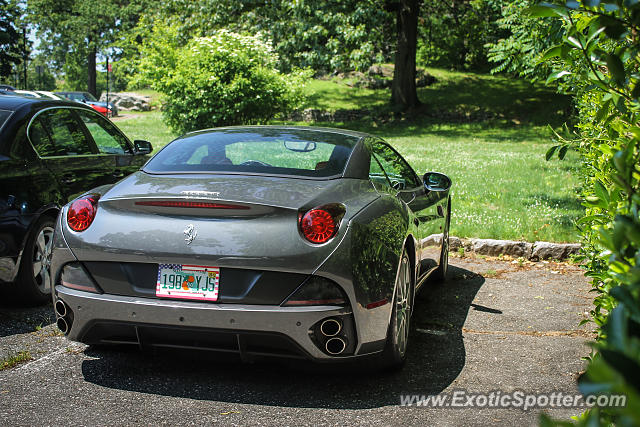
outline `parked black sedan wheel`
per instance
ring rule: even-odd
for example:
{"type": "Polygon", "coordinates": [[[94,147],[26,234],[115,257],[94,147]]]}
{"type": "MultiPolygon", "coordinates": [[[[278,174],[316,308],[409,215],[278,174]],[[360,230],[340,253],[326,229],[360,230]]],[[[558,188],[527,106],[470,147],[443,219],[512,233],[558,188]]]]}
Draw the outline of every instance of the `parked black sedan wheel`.
{"type": "Polygon", "coordinates": [[[386,346],[383,354],[384,364],[390,368],[399,368],[403,366],[406,360],[406,352],[408,347],[413,297],[413,282],[411,270],[411,265],[406,251],[403,251],[396,279],[394,299],[386,346]]]}
{"type": "Polygon", "coordinates": [[[36,224],[27,240],[21,261],[19,273],[15,284],[18,296],[26,303],[35,304],[41,304],[46,302],[51,298],[50,277],[50,261],[53,242],[54,225],[54,220],[49,217],[43,217],[36,224]]]}

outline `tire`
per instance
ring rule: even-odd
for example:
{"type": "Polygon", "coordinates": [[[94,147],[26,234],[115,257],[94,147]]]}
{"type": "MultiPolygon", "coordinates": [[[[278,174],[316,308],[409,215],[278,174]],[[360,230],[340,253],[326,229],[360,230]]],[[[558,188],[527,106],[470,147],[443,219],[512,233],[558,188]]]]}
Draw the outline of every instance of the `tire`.
{"type": "Polygon", "coordinates": [[[28,238],[23,252],[17,278],[14,284],[16,288],[16,293],[21,302],[31,305],[41,305],[51,300],[50,270],[49,266],[52,247],[55,222],[51,217],[44,216],[38,220],[28,238]]]}
{"type": "Polygon", "coordinates": [[[433,273],[433,279],[438,282],[445,282],[447,277],[448,269],[449,243],[449,234],[451,211],[451,199],[449,196],[447,207],[447,217],[445,223],[445,228],[443,234],[443,240],[439,264],[437,268],[433,273]]]}
{"type": "Polygon", "coordinates": [[[404,249],[400,261],[396,278],[392,312],[388,329],[386,345],[382,355],[382,362],[385,368],[394,370],[402,368],[406,360],[406,352],[408,347],[413,297],[413,277],[409,258],[404,249]]]}

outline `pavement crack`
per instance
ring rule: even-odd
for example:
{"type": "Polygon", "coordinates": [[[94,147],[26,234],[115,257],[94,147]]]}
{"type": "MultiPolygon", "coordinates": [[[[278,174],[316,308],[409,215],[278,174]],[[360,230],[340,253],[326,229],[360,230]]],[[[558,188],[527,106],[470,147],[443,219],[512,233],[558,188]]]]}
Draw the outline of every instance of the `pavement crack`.
{"type": "Polygon", "coordinates": [[[487,335],[510,335],[531,336],[540,337],[553,336],[582,337],[591,339],[595,338],[596,334],[590,331],[580,330],[570,330],[548,331],[485,331],[462,328],[463,333],[487,335]]]}

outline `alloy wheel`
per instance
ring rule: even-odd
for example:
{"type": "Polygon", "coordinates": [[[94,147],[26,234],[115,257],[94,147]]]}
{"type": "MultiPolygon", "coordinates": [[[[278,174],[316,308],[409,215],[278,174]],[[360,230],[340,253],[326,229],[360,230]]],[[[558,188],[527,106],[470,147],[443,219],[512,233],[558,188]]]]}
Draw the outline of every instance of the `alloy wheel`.
{"type": "Polygon", "coordinates": [[[396,316],[395,326],[396,328],[395,332],[397,349],[400,356],[404,356],[407,348],[409,332],[409,325],[411,313],[411,278],[408,258],[403,256],[396,283],[396,296],[395,300],[396,308],[395,312],[396,316]]]}
{"type": "Polygon", "coordinates": [[[54,229],[51,227],[45,226],[40,231],[36,238],[34,246],[32,262],[33,268],[33,276],[36,284],[41,293],[48,293],[50,289],[50,261],[52,249],[54,229]]]}

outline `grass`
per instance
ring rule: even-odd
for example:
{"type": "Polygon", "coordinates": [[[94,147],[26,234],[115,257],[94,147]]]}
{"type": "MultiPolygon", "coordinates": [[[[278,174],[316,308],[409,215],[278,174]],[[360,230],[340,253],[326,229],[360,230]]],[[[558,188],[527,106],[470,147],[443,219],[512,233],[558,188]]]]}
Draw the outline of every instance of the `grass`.
{"type": "Polygon", "coordinates": [[[29,351],[20,351],[20,352],[10,355],[4,359],[0,360],[0,371],[6,370],[16,366],[20,364],[33,359],[29,351]]]}
{"type": "Polygon", "coordinates": [[[481,274],[483,277],[488,278],[492,278],[497,276],[498,274],[498,272],[497,271],[493,269],[490,269],[481,274]]]}
{"type": "MultiPolygon", "coordinates": [[[[418,173],[429,171],[441,171],[453,179],[451,236],[466,237],[510,239],[533,241],[539,240],[560,242],[575,241],[577,236],[573,222],[584,210],[577,200],[579,162],[576,153],[569,153],[564,161],[554,160],[546,162],[543,156],[551,145],[545,127],[529,126],[493,127],[487,124],[444,124],[423,123],[406,125],[402,131],[393,127],[379,127],[372,132],[385,138],[405,157],[418,173]]],[[[373,130],[366,127],[362,130],[373,130]]]]}
{"type": "Polygon", "coordinates": [[[116,117],[113,120],[122,131],[132,140],[140,139],[150,141],[154,149],[154,152],[163,147],[179,135],[173,132],[167,127],[163,121],[161,113],[157,110],[148,112],[122,112],[121,117],[116,117]]]}
{"type": "Polygon", "coordinates": [[[348,110],[382,108],[388,105],[389,91],[384,89],[376,90],[361,88],[350,87],[340,80],[335,79],[331,80],[312,80],[307,84],[306,91],[306,100],[303,108],[312,108],[329,111],[334,111],[340,109],[344,109],[348,110]]]}
{"type": "MultiPolygon", "coordinates": [[[[367,119],[343,123],[316,123],[321,125],[359,130],[380,136],[392,144],[418,172],[439,171],[448,174],[454,181],[451,235],[467,237],[568,242],[576,241],[577,235],[573,222],[585,211],[576,198],[580,183],[578,176],[579,160],[575,153],[570,152],[565,160],[544,161],[544,154],[551,145],[547,123],[555,127],[561,125],[570,110],[569,99],[547,88],[511,78],[428,69],[438,80],[434,85],[419,89],[419,96],[426,107],[413,116],[388,120],[367,119]],[[462,123],[467,114],[491,113],[489,120],[462,123]]],[[[339,79],[327,80],[314,80],[309,83],[306,107],[326,110],[349,109],[377,109],[388,111],[389,91],[352,88],[339,79]]],[[[162,123],[162,116],[157,110],[146,113],[125,113],[126,117],[116,120],[117,125],[132,139],[150,140],[156,150],[178,136],[162,123]]]]}
{"type": "MultiPolygon", "coordinates": [[[[427,72],[436,78],[436,83],[417,90],[419,99],[425,104],[425,109],[437,118],[440,112],[456,113],[461,116],[480,113],[492,113],[499,118],[515,124],[526,123],[559,126],[565,120],[567,111],[571,109],[570,98],[540,84],[535,85],[523,80],[507,77],[482,74],[455,72],[438,69],[426,68],[427,72]]],[[[334,78],[330,80],[312,80],[307,85],[307,97],[304,107],[330,111],[342,109],[350,110],[357,109],[388,109],[390,89],[371,89],[350,87],[346,84],[352,80],[334,78]]]]}

